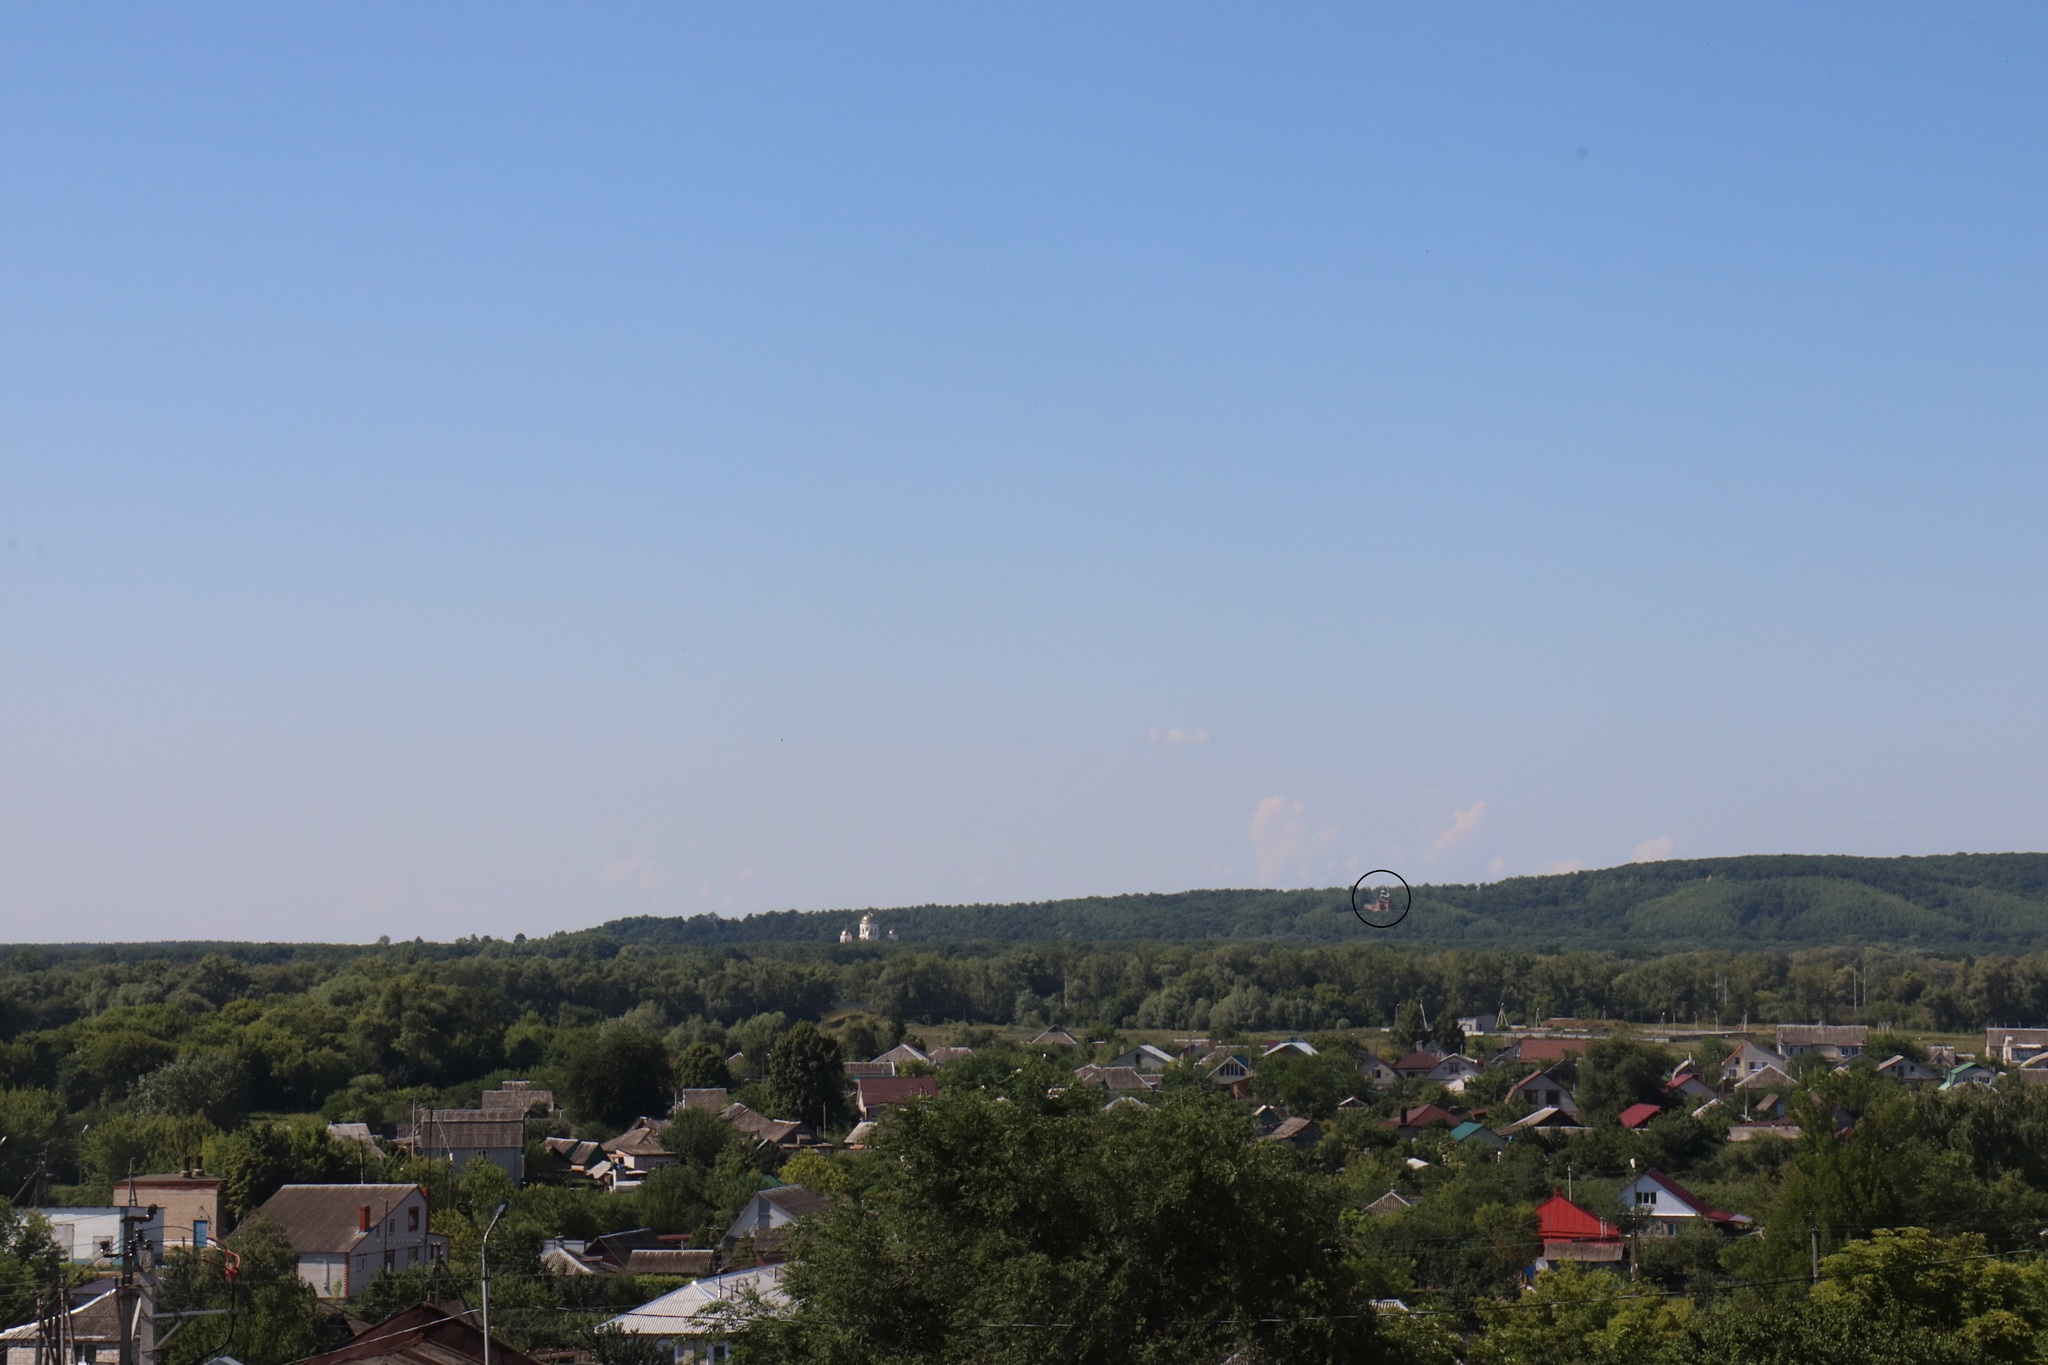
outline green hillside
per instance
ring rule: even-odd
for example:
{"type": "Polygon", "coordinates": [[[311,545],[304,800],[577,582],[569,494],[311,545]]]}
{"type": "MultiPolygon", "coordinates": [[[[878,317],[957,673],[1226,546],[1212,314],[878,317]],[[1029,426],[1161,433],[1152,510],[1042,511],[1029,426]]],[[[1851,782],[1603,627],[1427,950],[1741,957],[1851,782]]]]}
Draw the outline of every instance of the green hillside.
{"type": "MultiPolygon", "coordinates": [[[[1392,931],[1368,931],[1348,913],[1345,890],[1210,890],[980,906],[918,906],[880,910],[881,923],[905,943],[1037,940],[1356,940],[1549,951],[1577,949],[1794,948],[1876,943],[1944,951],[2024,951],[2048,945],[2048,854],[2023,853],[1894,858],[1782,855],[1670,861],[1472,885],[1418,885],[1410,920],[1392,931]]],[[[832,942],[863,913],[849,910],[617,920],[575,936],[654,946],[832,942]]]]}

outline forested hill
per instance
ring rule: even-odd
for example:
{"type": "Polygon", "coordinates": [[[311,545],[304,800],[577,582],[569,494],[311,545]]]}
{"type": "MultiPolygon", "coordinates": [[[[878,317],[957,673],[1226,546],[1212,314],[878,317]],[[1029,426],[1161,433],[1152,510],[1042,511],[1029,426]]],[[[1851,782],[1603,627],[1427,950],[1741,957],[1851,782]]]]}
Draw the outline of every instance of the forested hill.
{"type": "MultiPolygon", "coordinates": [[[[2048,946],[2048,854],[2022,853],[1896,858],[1783,855],[1668,861],[1475,885],[1418,885],[1409,921],[1390,931],[1367,930],[1348,913],[1346,890],[1211,890],[978,906],[921,906],[877,910],[880,925],[906,943],[1038,940],[1346,940],[1539,950],[1622,948],[1633,950],[1795,948],[1875,942],[1945,951],[2022,951],[2048,946]]],[[[858,921],[861,910],[756,914],[748,917],[631,918],[565,936],[653,946],[829,943],[858,921]]]]}

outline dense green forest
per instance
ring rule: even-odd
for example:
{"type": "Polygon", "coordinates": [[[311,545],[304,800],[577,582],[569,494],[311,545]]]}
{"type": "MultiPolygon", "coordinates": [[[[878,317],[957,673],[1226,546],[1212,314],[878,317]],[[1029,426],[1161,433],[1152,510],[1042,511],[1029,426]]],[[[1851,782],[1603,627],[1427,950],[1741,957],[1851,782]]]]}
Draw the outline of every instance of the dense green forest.
{"type": "MultiPolygon", "coordinates": [[[[1397,943],[1558,951],[1594,947],[1650,952],[1735,946],[1791,948],[1883,943],[1932,951],[2015,951],[2048,945],[2048,854],[1958,854],[1923,858],[1768,856],[1669,861],[1482,884],[1417,886],[1410,919],[1392,931],[1368,930],[1348,913],[1345,889],[1297,891],[1223,890],[1078,899],[1019,905],[909,907],[881,912],[884,925],[905,942],[1080,940],[1089,941],[1295,939],[1328,942],[1381,938],[1397,943]]],[[[734,918],[622,919],[575,937],[654,946],[700,946],[833,941],[861,912],[789,912],[734,918]]]]}

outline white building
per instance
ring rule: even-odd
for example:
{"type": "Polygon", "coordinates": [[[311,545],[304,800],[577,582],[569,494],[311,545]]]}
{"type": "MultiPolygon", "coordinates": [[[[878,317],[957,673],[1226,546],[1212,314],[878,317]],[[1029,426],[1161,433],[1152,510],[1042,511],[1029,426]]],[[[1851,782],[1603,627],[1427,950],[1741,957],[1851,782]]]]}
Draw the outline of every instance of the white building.
{"type": "Polygon", "coordinates": [[[858,934],[859,940],[863,942],[873,941],[878,937],[876,920],[875,915],[871,912],[863,915],[859,923],[858,934]]]}
{"type": "Polygon", "coordinates": [[[604,1327],[651,1339],[678,1365],[688,1362],[722,1362],[730,1356],[730,1338],[758,1315],[780,1309],[788,1300],[780,1287],[784,1266],[775,1264],[705,1277],[606,1322],[604,1327]]]}
{"type": "Polygon", "coordinates": [[[299,1274],[322,1298],[351,1298],[360,1294],[380,1269],[406,1270],[446,1258],[447,1237],[430,1233],[426,1191],[416,1184],[378,1184],[285,1185],[259,1209],[279,1224],[297,1255],[299,1274]]]}
{"type": "Polygon", "coordinates": [[[165,1223],[161,1209],[152,1210],[147,1207],[95,1206],[90,1207],[42,1208],[31,1210],[49,1222],[53,1241],[73,1264],[118,1263],[123,1256],[123,1216],[130,1216],[153,1258],[161,1259],[165,1238],[165,1223]]]}

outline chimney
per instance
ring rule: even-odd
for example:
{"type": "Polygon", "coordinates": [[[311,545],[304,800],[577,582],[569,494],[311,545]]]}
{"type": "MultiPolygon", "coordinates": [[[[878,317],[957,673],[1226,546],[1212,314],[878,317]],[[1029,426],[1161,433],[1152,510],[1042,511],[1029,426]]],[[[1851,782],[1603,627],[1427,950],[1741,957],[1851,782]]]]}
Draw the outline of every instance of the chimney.
{"type": "Polygon", "coordinates": [[[371,1206],[367,1205],[360,1206],[359,1219],[359,1231],[367,1233],[370,1229],[371,1223],[371,1206]]]}

